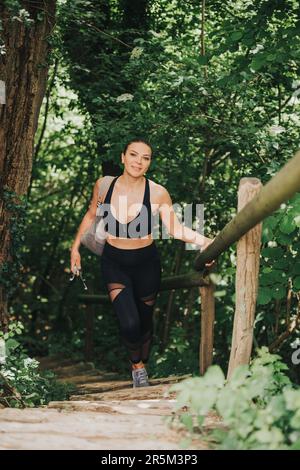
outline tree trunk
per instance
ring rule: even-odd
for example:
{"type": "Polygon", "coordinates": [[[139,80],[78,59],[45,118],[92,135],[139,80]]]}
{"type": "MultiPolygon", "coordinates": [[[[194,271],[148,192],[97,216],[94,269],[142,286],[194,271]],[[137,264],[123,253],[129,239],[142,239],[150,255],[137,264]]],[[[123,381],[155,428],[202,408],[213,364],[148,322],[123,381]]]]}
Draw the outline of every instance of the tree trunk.
{"type": "MultiPolygon", "coordinates": [[[[172,316],[175,296],[175,290],[171,289],[168,300],[165,320],[163,338],[163,347],[166,347],[169,338],[169,334],[172,316]]],[[[185,245],[182,241],[179,247],[180,248],[176,251],[175,260],[175,265],[173,270],[173,274],[177,275],[179,273],[180,269],[185,245]]]]}
{"type": "MultiPolygon", "coordinates": [[[[0,67],[0,79],[6,84],[6,93],[4,104],[0,104],[0,233],[0,264],[2,273],[7,272],[7,266],[14,263],[10,250],[13,239],[10,228],[11,222],[16,222],[12,208],[4,199],[8,192],[13,192],[12,204],[20,202],[20,196],[26,195],[29,186],[32,168],[34,137],[37,127],[39,113],[45,91],[49,65],[47,61],[50,48],[48,38],[54,26],[56,0],[35,1],[36,2],[24,1],[20,2],[22,9],[27,10],[33,23],[25,25],[24,20],[20,21],[11,19],[17,12],[12,12],[2,2],[0,6],[0,16],[2,24],[2,36],[5,46],[6,54],[2,56],[0,67]]],[[[7,283],[1,279],[0,290],[0,327],[6,325],[8,320],[8,306],[7,283]]]]}
{"type": "Polygon", "coordinates": [[[201,330],[200,335],[199,358],[199,367],[200,375],[204,375],[209,366],[211,366],[213,361],[213,350],[214,332],[215,310],[215,296],[214,298],[215,285],[211,282],[209,286],[203,286],[199,288],[201,297],[201,330]]]}

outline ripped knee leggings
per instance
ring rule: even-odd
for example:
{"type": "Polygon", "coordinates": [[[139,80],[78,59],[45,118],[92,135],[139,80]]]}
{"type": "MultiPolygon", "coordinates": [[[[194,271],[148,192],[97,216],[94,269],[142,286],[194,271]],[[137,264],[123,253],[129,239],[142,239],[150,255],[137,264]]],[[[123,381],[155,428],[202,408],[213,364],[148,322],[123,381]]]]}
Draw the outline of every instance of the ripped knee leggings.
{"type": "Polygon", "coordinates": [[[113,246],[106,242],[103,251],[101,261],[101,270],[104,282],[112,303],[113,309],[118,319],[120,330],[120,334],[124,344],[128,351],[129,359],[132,363],[137,363],[142,360],[145,364],[148,361],[153,337],[153,316],[154,306],[159,289],[161,280],[161,266],[160,255],[156,246],[155,241],[152,244],[142,248],[134,249],[120,249],[113,246]]]}

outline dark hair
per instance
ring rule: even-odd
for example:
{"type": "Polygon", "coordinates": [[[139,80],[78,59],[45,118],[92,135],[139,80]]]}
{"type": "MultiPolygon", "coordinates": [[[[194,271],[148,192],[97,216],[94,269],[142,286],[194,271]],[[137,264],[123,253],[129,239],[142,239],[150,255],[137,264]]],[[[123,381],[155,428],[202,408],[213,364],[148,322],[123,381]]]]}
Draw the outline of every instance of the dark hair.
{"type": "Polygon", "coordinates": [[[123,150],[124,156],[126,153],[127,149],[130,144],[137,142],[141,142],[145,144],[150,147],[151,151],[151,158],[153,158],[153,149],[150,143],[147,141],[143,139],[132,139],[134,140],[129,141],[125,146],[123,150]]]}

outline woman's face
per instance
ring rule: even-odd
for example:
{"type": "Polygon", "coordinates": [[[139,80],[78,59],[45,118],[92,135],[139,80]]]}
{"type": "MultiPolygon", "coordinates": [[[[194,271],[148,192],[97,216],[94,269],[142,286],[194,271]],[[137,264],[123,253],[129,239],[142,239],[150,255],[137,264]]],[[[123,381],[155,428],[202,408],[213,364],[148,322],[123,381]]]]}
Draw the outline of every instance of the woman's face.
{"type": "Polygon", "coordinates": [[[125,155],[122,151],[122,163],[124,164],[124,168],[130,175],[135,176],[140,176],[144,174],[148,169],[150,165],[151,161],[151,148],[143,142],[135,142],[128,145],[125,155]]]}

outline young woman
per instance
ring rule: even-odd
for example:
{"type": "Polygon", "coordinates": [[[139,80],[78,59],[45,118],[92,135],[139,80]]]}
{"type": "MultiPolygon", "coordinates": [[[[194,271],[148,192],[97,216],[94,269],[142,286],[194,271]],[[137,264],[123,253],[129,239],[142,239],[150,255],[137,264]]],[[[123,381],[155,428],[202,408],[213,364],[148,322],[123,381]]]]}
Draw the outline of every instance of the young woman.
{"type": "MultiPolygon", "coordinates": [[[[174,212],[170,195],[164,187],[147,178],[145,175],[150,166],[152,157],[152,149],[150,144],[143,140],[134,140],[126,144],[121,156],[124,167],[122,174],[113,179],[101,202],[107,209],[105,215],[107,237],[101,259],[101,271],[114,311],[118,318],[121,336],[127,349],[132,370],[133,387],[149,386],[145,365],[149,357],[153,333],[153,311],[161,280],[161,259],[155,241],[152,237],[154,216],[158,213],[171,236],[184,241],[194,243],[204,250],[213,240],[205,237],[193,230],[181,225],[174,212]],[[141,207],[138,212],[134,210],[137,205],[141,207]]],[[[89,209],[80,226],[71,250],[71,271],[78,275],[81,264],[79,249],[81,236],[89,226],[96,215],[99,190],[103,178],[99,178],[94,187],[93,196],[89,209]]]]}

